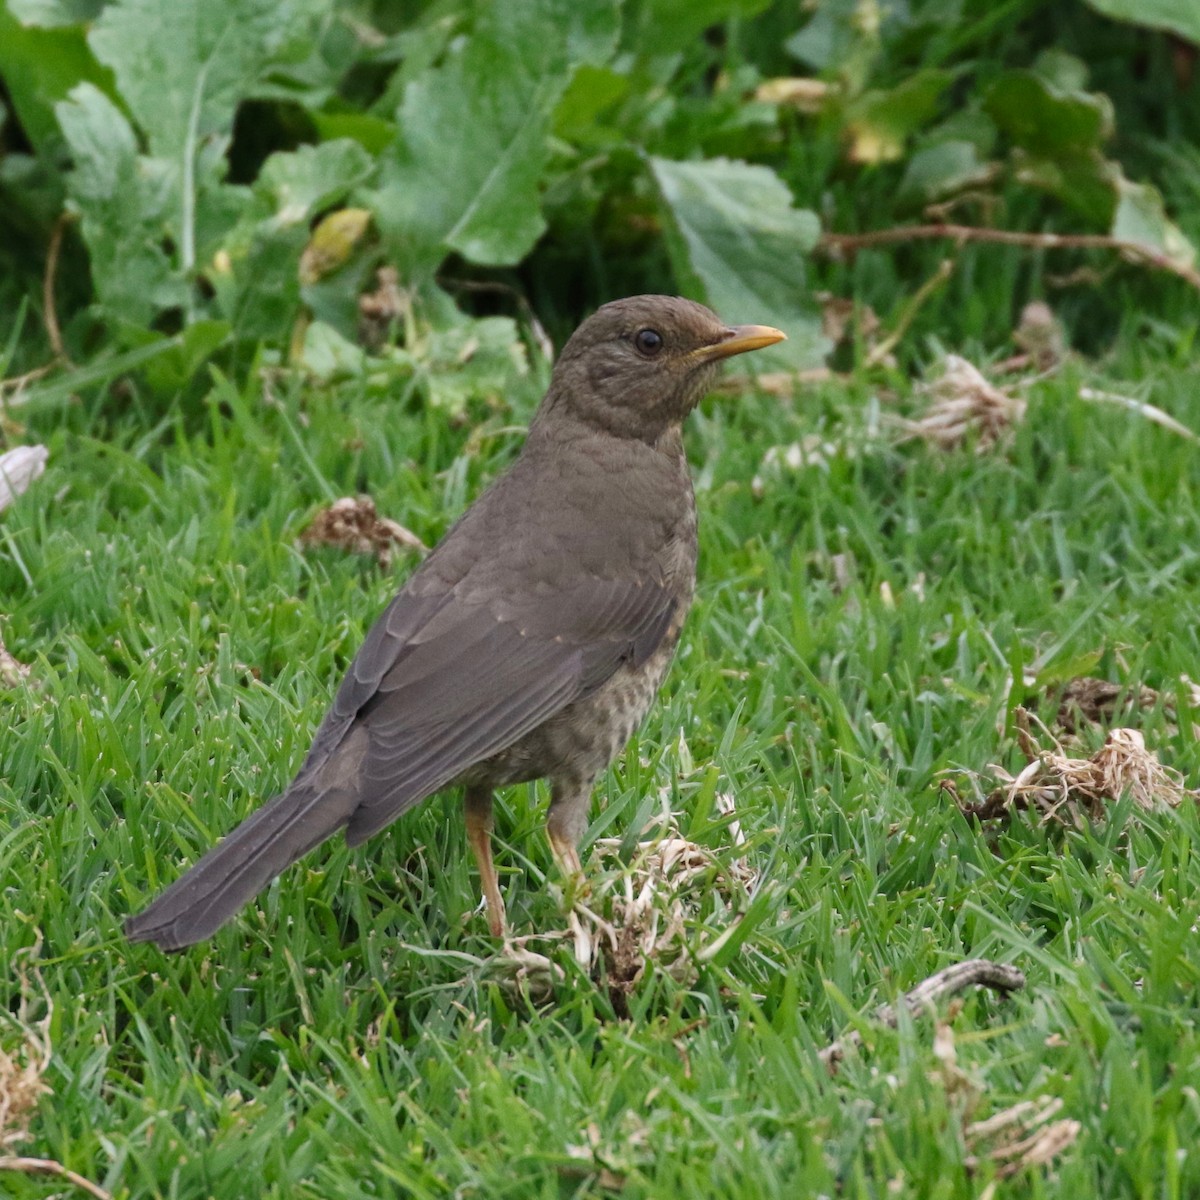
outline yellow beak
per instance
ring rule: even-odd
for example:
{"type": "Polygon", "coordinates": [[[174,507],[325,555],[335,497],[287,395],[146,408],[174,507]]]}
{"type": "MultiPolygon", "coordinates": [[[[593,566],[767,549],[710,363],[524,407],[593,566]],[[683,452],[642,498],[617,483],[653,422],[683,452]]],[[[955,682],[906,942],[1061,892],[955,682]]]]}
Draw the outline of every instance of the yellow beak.
{"type": "Polygon", "coordinates": [[[728,328],[721,340],[692,352],[694,358],[700,362],[708,362],[720,360],[736,355],[766,347],[786,340],[786,335],[778,329],[772,327],[759,325],[742,325],[728,328]]]}

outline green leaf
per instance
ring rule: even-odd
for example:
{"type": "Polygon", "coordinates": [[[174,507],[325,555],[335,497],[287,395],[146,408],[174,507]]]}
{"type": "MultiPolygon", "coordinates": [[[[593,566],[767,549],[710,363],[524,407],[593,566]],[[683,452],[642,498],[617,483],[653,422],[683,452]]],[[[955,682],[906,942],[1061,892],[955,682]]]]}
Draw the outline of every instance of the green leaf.
{"type": "Polygon", "coordinates": [[[771,0],[644,0],[640,4],[628,6],[633,10],[627,20],[623,43],[625,47],[642,55],[649,53],[660,56],[687,49],[707,30],[732,19],[753,17],[767,8],[771,0]]]}
{"type": "Polygon", "coordinates": [[[853,161],[867,163],[894,161],[902,156],[907,139],[931,120],[936,113],[939,97],[955,76],[951,71],[927,69],[915,73],[894,89],[866,91],[848,106],[846,116],[851,142],[850,156],[853,161]]]}
{"type": "Polygon", "coordinates": [[[148,384],[158,394],[167,395],[183,391],[200,369],[228,339],[232,329],[228,322],[216,320],[198,320],[182,331],[173,346],[160,356],[148,361],[143,370],[148,384]]]}
{"type": "Polygon", "coordinates": [[[391,122],[369,114],[350,112],[315,112],[310,114],[317,131],[322,140],[330,140],[346,138],[354,140],[372,155],[379,155],[397,138],[397,129],[391,122]]]}
{"type": "Polygon", "coordinates": [[[337,378],[355,378],[361,376],[367,367],[368,358],[364,350],[340,334],[337,330],[321,321],[315,321],[306,328],[299,364],[319,381],[330,381],[337,378]]]}
{"type": "Polygon", "coordinates": [[[626,97],[632,88],[630,77],[608,68],[585,66],[579,68],[558,105],[554,115],[554,131],[556,135],[577,145],[590,145],[609,143],[625,139],[620,131],[603,128],[598,121],[601,115],[626,97]]]}
{"type": "Polygon", "coordinates": [[[772,360],[798,368],[818,365],[827,349],[816,316],[808,310],[805,259],[819,236],[819,222],[812,212],[794,209],[789,188],[767,167],[723,159],[684,163],[652,157],[650,164],[663,200],[671,256],[678,278],[729,322],[774,324],[784,329],[790,341],[756,354],[757,361],[772,360]]]}
{"type": "Polygon", "coordinates": [[[1195,0],[1087,0],[1088,4],[1097,11],[1112,18],[1130,22],[1143,26],[1170,31],[1193,43],[1200,43],[1200,9],[1195,0]]]}
{"type": "Polygon", "coordinates": [[[977,148],[971,141],[949,140],[925,147],[913,153],[908,162],[897,197],[902,202],[923,205],[971,187],[986,184],[996,170],[992,165],[981,160],[977,148]]]}
{"type": "Polygon", "coordinates": [[[324,8],[315,0],[171,0],[118,0],[106,7],[88,37],[97,58],[114,69],[121,95],[138,125],[146,133],[152,154],[172,161],[196,152],[197,144],[218,135],[229,136],[237,106],[252,93],[268,68],[311,25],[313,16],[324,8]]]}
{"type": "Polygon", "coordinates": [[[88,47],[83,29],[78,27],[39,28],[28,18],[36,13],[32,11],[23,15],[17,7],[33,10],[34,6],[11,5],[7,11],[0,2],[0,77],[22,127],[35,149],[43,151],[57,145],[58,129],[54,106],[66,98],[72,88],[83,81],[102,87],[111,86],[111,76],[96,61],[88,47]]]}
{"type": "Polygon", "coordinates": [[[242,206],[236,225],[223,235],[205,274],[213,291],[216,309],[231,323],[238,339],[276,341],[286,339],[301,305],[300,264],[313,216],[344,198],[345,194],[368,177],[373,165],[370,156],[354,141],[344,139],[274,154],[265,162],[253,189],[254,203],[242,206]]]}
{"type": "Polygon", "coordinates": [[[104,6],[104,0],[7,0],[8,11],[23,25],[47,28],[86,24],[95,20],[104,6]]]}
{"type": "Polygon", "coordinates": [[[1002,73],[990,88],[985,101],[986,110],[1014,143],[1035,157],[1052,159],[1060,155],[1077,154],[1096,148],[1110,135],[1113,123],[1112,104],[1105,95],[1086,92],[1079,88],[1063,88],[1045,73],[1034,70],[1015,70],[1002,73]]]}
{"type": "Polygon", "coordinates": [[[1196,249],[1177,226],[1167,216],[1161,194],[1152,186],[1145,184],[1135,184],[1121,177],[1117,186],[1117,203],[1111,230],[1112,236],[1144,246],[1169,258],[1183,267],[1193,267],[1197,257],[1196,249]]]}
{"type": "Polygon", "coordinates": [[[60,403],[89,388],[106,384],[123,375],[145,366],[161,356],[169,354],[178,349],[183,339],[178,335],[168,338],[151,333],[151,341],[114,355],[105,355],[104,351],[86,365],[45,382],[33,385],[22,400],[27,411],[60,403]]]}
{"type": "Polygon", "coordinates": [[[934,6],[927,0],[920,5],[905,3],[878,3],[873,0],[817,0],[797,6],[801,12],[812,15],[806,25],[784,42],[784,49],[796,59],[828,77],[835,76],[850,95],[858,94],[872,76],[883,47],[908,32],[914,20],[929,19],[929,12],[934,6]]]}
{"type": "Polygon", "coordinates": [[[347,193],[367,179],[373,168],[372,158],[358,143],[349,139],[339,139],[314,146],[302,146],[295,151],[272,154],[264,164],[253,190],[270,204],[279,225],[307,222],[318,212],[341,200],[347,193]]]}
{"type": "Polygon", "coordinates": [[[67,183],[72,209],[80,215],[83,235],[89,250],[93,280],[99,302],[113,312],[134,323],[149,323],[162,309],[183,304],[188,291],[163,247],[164,214],[169,191],[163,174],[138,156],[134,132],[116,106],[93,85],[85,83],[74,88],[68,99],[57,106],[58,118],[75,162],[67,183]]]}
{"type": "Polygon", "coordinates": [[[827,0],[813,8],[811,19],[785,43],[785,49],[799,61],[821,72],[841,65],[861,35],[857,20],[860,0],[827,0]]]}
{"type": "Polygon", "coordinates": [[[1054,157],[1041,158],[1027,155],[1018,150],[1014,152],[1017,179],[1023,184],[1048,191],[1092,224],[1104,228],[1109,226],[1113,218],[1117,198],[1116,187],[1120,174],[1119,166],[1105,159],[1098,151],[1064,152],[1054,157]]]}
{"type": "MultiPolygon", "coordinates": [[[[125,235],[106,230],[101,220],[86,220],[83,229],[95,270],[117,276],[114,244],[132,243],[141,265],[120,288],[96,286],[102,297],[126,322],[148,321],[163,307],[182,305],[187,324],[201,317],[211,305],[193,286],[196,275],[207,274],[217,295],[217,309],[243,337],[248,329],[277,332],[299,304],[295,265],[304,232],[273,246],[289,218],[299,222],[315,203],[343,188],[332,176],[344,169],[346,188],[365,176],[365,152],[344,142],[269,160],[258,211],[249,188],[224,183],[235,112],[244,99],[276,89],[288,66],[311,56],[315,19],[324,7],[314,0],[177,0],[168,6],[157,0],[116,0],[104,9],[88,38],[98,58],[113,69],[123,101],[149,147],[148,157],[133,156],[133,133],[122,117],[119,136],[110,112],[106,135],[115,139],[125,192],[139,195],[131,211],[134,227],[125,235]],[[237,253],[252,245],[262,252],[260,261],[239,264],[240,279],[234,279],[231,265],[237,253]],[[265,215],[274,216],[274,229],[256,232],[253,225],[265,215]],[[166,241],[174,248],[170,259],[160,248],[166,241]],[[136,161],[138,180],[129,176],[136,161]]],[[[79,207],[104,212],[103,191],[82,178],[74,188],[79,207]]],[[[105,219],[120,227],[119,211],[105,219]]],[[[88,145],[73,146],[88,160],[88,145]]],[[[103,173],[92,154],[92,173],[103,173]]],[[[84,136],[77,119],[75,142],[84,136]]]]}
{"type": "Polygon", "coordinates": [[[515,321],[506,317],[487,317],[457,323],[448,328],[434,330],[422,352],[421,366],[430,404],[452,413],[459,413],[473,399],[495,399],[503,396],[516,379],[527,374],[528,366],[525,348],[515,321]]]}
{"type": "Polygon", "coordinates": [[[231,233],[207,276],[215,295],[215,308],[231,325],[240,340],[278,342],[284,341],[295,320],[301,301],[298,264],[307,236],[307,227],[302,224],[277,225],[268,221],[241,224],[231,233]]]}
{"type": "Polygon", "coordinates": [[[524,256],[545,228],[538,198],[551,115],[578,64],[606,59],[615,44],[618,12],[614,1],[580,6],[568,0],[519,0],[502,8],[489,6],[466,45],[453,48],[442,65],[426,72],[409,84],[397,119],[404,138],[384,165],[377,206],[378,225],[394,242],[410,277],[429,277],[450,249],[480,263],[513,264],[524,256]]]}

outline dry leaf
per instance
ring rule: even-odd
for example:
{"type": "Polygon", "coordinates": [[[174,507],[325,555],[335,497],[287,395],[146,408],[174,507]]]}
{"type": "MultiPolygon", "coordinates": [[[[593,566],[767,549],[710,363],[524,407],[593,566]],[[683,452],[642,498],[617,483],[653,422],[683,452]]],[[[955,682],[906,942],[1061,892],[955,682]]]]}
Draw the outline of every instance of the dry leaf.
{"type": "Polygon", "coordinates": [[[360,295],[358,302],[359,315],[358,332],[359,343],[369,350],[377,351],[385,344],[395,327],[408,313],[410,306],[410,297],[400,289],[398,271],[393,266],[382,266],[376,272],[377,290],[360,295]]]}
{"type": "Polygon", "coordinates": [[[1079,677],[1069,681],[1061,691],[1056,719],[1056,725],[1069,734],[1074,734],[1087,725],[1108,725],[1119,711],[1124,714],[1154,708],[1159,701],[1159,693],[1148,687],[1138,686],[1135,690],[1094,677],[1079,677]]]}
{"type": "Polygon", "coordinates": [[[390,566],[394,545],[425,552],[427,548],[417,536],[395,521],[378,516],[373,500],[364,496],[357,498],[342,498],[319,512],[300,536],[301,545],[330,545],[353,553],[374,554],[383,570],[390,566]]]}
{"type": "Polygon", "coordinates": [[[807,114],[820,113],[828,100],[831,90],[830,83],[818,79],[798,77],[781,77],[766,80],[755,90],[754,97],[758,102],[787,105],[807,114]]]}
{"type": "Polygon", "coordinates": [[[1046,1165],[1065,1151],[1077,1138],[1082,1126],[1079,1121],[1071,1119],[1050,1121],[1063,1107],[1063,1100],[1043,1095],[1036,1101],[1022,1101],[987,1118],[967,1126],[964,1132],[969,1153],[965,1163],[969,1171],[976,1171],[985,1158],[997,1164],[997,1174],[1000,1179],[1008,1178],[1030,1167],[1046,1165]]]}

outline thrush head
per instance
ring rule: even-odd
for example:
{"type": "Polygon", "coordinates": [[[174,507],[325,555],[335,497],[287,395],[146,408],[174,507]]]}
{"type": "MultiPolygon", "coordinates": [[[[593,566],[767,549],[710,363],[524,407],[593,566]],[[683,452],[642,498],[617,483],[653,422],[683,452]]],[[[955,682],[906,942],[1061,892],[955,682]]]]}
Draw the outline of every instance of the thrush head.
{"type": "Polygon", "coordinates": [[[563,413],[618,436],[654,442],[668,427],[680,423],[710,388],[721,362],[728,357],[783,341],[786,336],[777,329],[759,325],[728,326],[704,305],[679,297],[643,295],[607,303],[581,324],[566,344],[555,366],[550,387],[540,413],[563,413]]]}

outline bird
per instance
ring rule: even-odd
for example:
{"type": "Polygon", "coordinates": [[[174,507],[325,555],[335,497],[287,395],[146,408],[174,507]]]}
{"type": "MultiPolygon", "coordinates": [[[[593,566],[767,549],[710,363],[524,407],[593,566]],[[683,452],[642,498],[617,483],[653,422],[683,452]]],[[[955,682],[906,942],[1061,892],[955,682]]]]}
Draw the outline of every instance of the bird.
{"type": "Polygon", "coordinates": [[[649,712],[672,659],[695,588],[698,543],[695,501],[682,438],[682,423],[709,390],[724,359],[786,340],[783,331],[764,325],[726,325],[706,306],[682,297],[641,295],[604,303],[577,328],[563,347],[515,462],[461,516],[405,583],[365,636],[292,784],[253,813],[124,926],[127,938],[174,951],[207,939],[284,870],[341,829],[356,847],[427,797],[452,785],[462,787],[466,835],[477,865],[491,936],[506,937],[505,909],[492,856],[494,790],[542,778],[550,783],[547,835],[559,868],[567,879],[583,879],[578,844],[587,827],[592,788],[649,712]]]}

